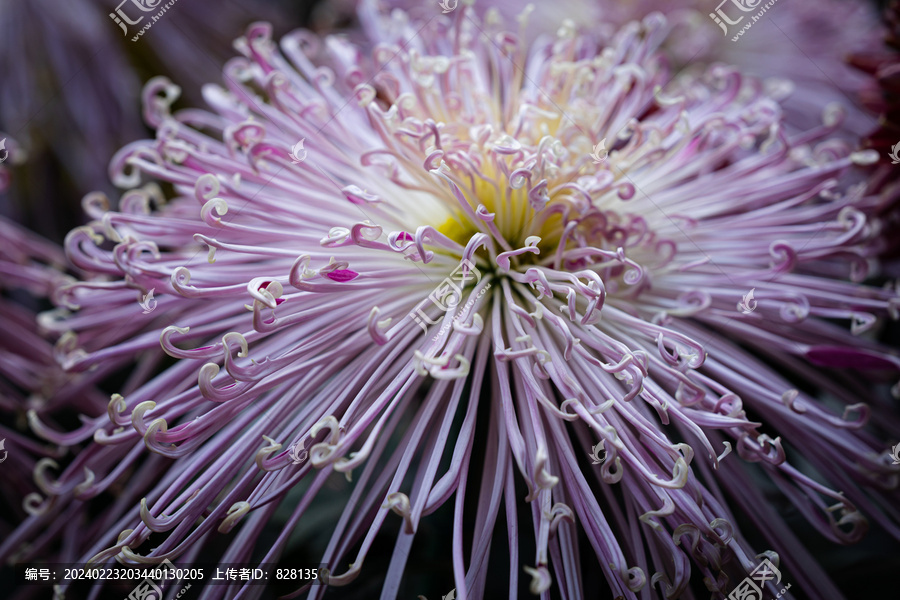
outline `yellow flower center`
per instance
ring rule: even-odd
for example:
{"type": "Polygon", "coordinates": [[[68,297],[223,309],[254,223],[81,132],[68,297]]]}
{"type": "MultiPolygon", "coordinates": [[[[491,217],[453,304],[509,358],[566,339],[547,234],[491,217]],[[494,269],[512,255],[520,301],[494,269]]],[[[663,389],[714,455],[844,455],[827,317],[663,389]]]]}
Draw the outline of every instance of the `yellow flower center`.
{"type": "MultiPolygon", "coordinates": [[[[548,210],[554,203],[554,198],[550,200],[542,211],[535,211],[529,202],[527,185],[517,189],[510,188],[503,179],[501,184],[492,178],[477,178],[475,182],[474,193],[461,188],[464,196],[474,212],[481,204],[494,216],[493,225],[513,249],[523,247],[528,236],[537,236],[542,239],[538,244],[540,255],[526,254],[518,258],[533,263],[556,251],[563,228],[563,219],[559,213],[548,210]]],[[[462,245],[466,245],[474,234],[487,230],[486,223],[461,208],[454,208],[447,219],[437,228],[440,232],[462,245]]]]}

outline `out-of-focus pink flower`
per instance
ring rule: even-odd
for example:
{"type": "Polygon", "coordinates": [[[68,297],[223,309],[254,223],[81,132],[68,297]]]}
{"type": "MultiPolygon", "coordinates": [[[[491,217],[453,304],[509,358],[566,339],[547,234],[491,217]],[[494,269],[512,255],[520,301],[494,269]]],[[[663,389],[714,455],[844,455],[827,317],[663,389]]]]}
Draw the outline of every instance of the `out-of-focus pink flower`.
{"type": "MultiPolygon", "coordinates": [[[[862,146],[875,150],[878,154],[880,165],[870,178],[870,187],[886,196],[883,211],[886,232],[896,231],[900,226],[900,170],[896,166],[900,161],[900,2],[893,0],[885,10],[884,16],[887,30],[882,47],[868,49],[853,55],[850,60],[852,65],[872,78],[861,94],[861,100],[878,118],[878,127],[870,131],[862,146]]],[[[900,237],[886,234],[887,247],[882,255],[889,261],[888,267],[893,277],[900,277],[900,237]]]]}
{"type": "MultiPolygon", "coordinates": [[[[219,73],[220,65],[231,53],[231,38],[255,18],[274,18],[278,14],[271,6],[255,3],[256,15],[247,13],[244,2],[194,0],[177,2],[135,42],[130,41],[136,32],[156,15],[138,11],[132,1],[120,4],[132,20],[143,19],[129,28],[126,36],[110,15],[122,0],[33,0],[0,3],[0,129],[16,139],[29,158],[8,196],[0,197],[0,211],[44,234],[62,236],[77,217],[78,200],[90,190],[114,191],[109,185],[109,159],[121,145],[145,134],[139,109],[140,90],[147,75],[163,70],[185,87],[187,97],[200,100],[199,87],[219,73]]],[[[0,192],[8,182],[9,164],[0,166],[0,192]]],[[[143,2],[147,7],[165,4],[152,0],[143,2]]]]}

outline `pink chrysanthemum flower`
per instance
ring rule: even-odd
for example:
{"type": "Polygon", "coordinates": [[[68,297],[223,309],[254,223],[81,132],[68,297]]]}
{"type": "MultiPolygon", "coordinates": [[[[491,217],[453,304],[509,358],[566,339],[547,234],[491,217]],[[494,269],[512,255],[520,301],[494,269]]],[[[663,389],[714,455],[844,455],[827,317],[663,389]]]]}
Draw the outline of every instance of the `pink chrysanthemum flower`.
{"type": "MultiPolygon", "coordinates": [[[[688,598],[726,595],[766,553],[807,597],[833,599],[841,595],[770,504],[773,495],[794,507],[827,541],[858,541],[871,521],[899,539],[896,482],[900,469],[886,457],[885,431],[898,431],[897,417],[858,377],[897,371],[900,359],[867,336],[883,315],[898,316],[897,291],[862,285],[873,272],[879,201],[852,179],[855,164],[874,160],[829,137],[834,121],[793,137],[783,130],[781,108],[755,80],[720,65],[699,76],[673,78],[657,51],[668,27],[658,13],[602,42],[569,29],[527,54],[515,35],[479,21],[462,5],[451,14],[416,23],[400,13],[369,23],[375,45],[369,56],[338,37],[290,34],[276,46],[266,25],[254,25],[236,46],[244,56],[227,64],[228,85],[203,90],[211,110],[168,111],[178,89],[161,79],[145,90],[145,114],[158,138],[130,144],[113,159],[117,184],[129,188],[115,212],[98,195],[85,199],[92,223],[69,234],[68,257],[86,276],[55,291],[60,308],[40,322],[61,335],[56,351],[69,371],[134,366],[108,407],[71,433],[32,415],[35,432],[65,446],[85,445],[64,469],[43,462],[35,475],[47,501],[0,546],[0,554],[134,562],[278,561],[315,500],[346,475],[348,496],[319,555],[330,587],[383,575],[366,570],[375,536],[391,519],[401,523],[381,597],[396,598],[415,538],[432,511],[452,505],[453,526],[446,539],[457,598],[481,598],[490,579],[508,577],[511,598],[521,589],[578,599],[601,584],[620,598],[688,598]],[[489,555],[508,545],[508,576],[487,569],[489,555]],[[103,493],[104,512],[84,530],[59,524],[84,519],[103,493]],[[263,546],[255,544],[282,504],[288,512],[263,546]]],[[[211,585],[203,598],[235,597],[238,589],[211,585]]],[[[321,598],[327,587],[312,586],[309,597],[321,598]]]]}

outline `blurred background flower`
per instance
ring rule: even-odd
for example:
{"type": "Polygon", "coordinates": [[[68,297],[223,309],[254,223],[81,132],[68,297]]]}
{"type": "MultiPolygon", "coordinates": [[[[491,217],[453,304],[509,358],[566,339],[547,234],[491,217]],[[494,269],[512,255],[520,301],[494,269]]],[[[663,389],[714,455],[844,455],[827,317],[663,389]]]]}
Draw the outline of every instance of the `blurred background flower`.
{"type": "MultiPolygon", "coordinates": [[[[29,0],[29,2],[0,1],[0,73],[4,74],[0,96],[0,129],[16,139],[21,147],[20,164],[13,182],[3,185],[5,166],[0,168],[0,213],[51,239],[61,241],[72,225],[83,221],[79,202],[86,193],[99,189],[115,197],[108,173],[109,160],[118,148],[148,133],[140,114],[140,88],[150,77],[164,72],[183,87],[186,101],[200,103],[202,84],[217,77],[225,60],[232,55],[231,40],[253,20],[264,19],[274,22],[282,33],[304,24],[341,25],[341,14],[325,4],[284,0],[180,0],[136,42],[123,32],[109,16],[117,8],[114,0],[29,0]]],[[[135,19],[142,14],[128,1],[123,8],[135,19]]]]}
{"type": "MultiPolygon", "coordinates": [[[[900,231],[900,169],[896,169],[900,155],[900,2],[892,1],[885,10],[887,29],[883,45],[871,47],[850,56],[850,64],[871,77],[861,93],[862,103],[874,114],[878,115],[878,127],[869,133],[863,141],[862,147],[876,149],[880,158],[879,167],[870,178],[870,187],[889,199],[884,204],[883,217],[886,231],[900,231]]],[[[887,235],[885,249],[882,255],[887,260],[886,273],[895,278],[900,277],[900,236],[887,235]]]]}

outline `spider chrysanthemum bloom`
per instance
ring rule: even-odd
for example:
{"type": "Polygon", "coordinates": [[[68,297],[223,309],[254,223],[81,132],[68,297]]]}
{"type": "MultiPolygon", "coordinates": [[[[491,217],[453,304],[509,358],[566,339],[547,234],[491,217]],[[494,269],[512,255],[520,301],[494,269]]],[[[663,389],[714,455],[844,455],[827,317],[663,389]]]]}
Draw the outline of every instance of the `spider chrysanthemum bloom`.
{"type": "MultiPolygon", "coordinates": [[[[61,334],[57,352],[70,371],[138,363],[103,413],[66,435],[36,417],[31,425],[44,438],[84,447],[58,475],[44,462],[35,477],[48,499],[0,548],[0,555],[16,550],[60,517],[77,524],[104,491],[117,494],[87,531],[61,525],[34,541],[22,558],[62,546],[65,557],[146,562],[200,560],[205,542],[228,535],[221,562],[275,561],[335,471],[351,478],[349,496],[322,556],[327,584],[344,586],[366,572],[366,555],[387,519],[402,520],[381,597],[396,598],[416,534],[428,514],[450,502],[454,528],[446,534],[458,598],[481,598],[488,580],[509,577],[509,588],[579,598],[603,580],[615,597],[696,597],[698,585],[723,596],[767,553],[809,597],[841,596],[767,501],[779,493],[825,538],[842,544],[860,539],[870,520],[900,538],[895,492],[898,470],[885,455],[884,430],[863,428],[874,411],[880,428],[897,431],[897,420],[883,400],[864,405],[869,393],[855,370],[896,371],[900,360],[863,334],[885,314],[897,315],[897,291],[863,286],[876,251],[878,199],[844,177],[873,158],[827,138],[837,119],[795,138],[784,133],[779,104],[735,70],[716,66],[702,77],[673,79],[656,51],[667,31],[660,14],[626,26],[607,43],[568,30],[526,55],[515,35],[479,23],[468,6],[449,15],[412,23],[400,12],[371,25],[377,36],[370,57],[341,39],[292,34],[276,46],[266,25],[256,25],[236,44],[244,56],[226,66],[227,86],[204,89],[211,111],[168,112],[177,90],[161,79],[147,85],[144,111],[158,138],[129,145],[112,161],[118,184],[135,188],[145,178],[167,183],[169,199],[152,183],[125,193],[117,213],[95,195],[84,203],[94,222],[69,234],[71,262],[90,275],[58,289],[59,309],[41,322],[61,334]],[[291,490],[290,514],[262,548],[254,544],[291,490]],[[507,547],[508,574],[487,571],[488,555],[507,547]],[[748,542],[741,521],[759,541],[748,542]]],[[[234,596],[236,589],[211,585],[204,597],[234,596]]]]}

